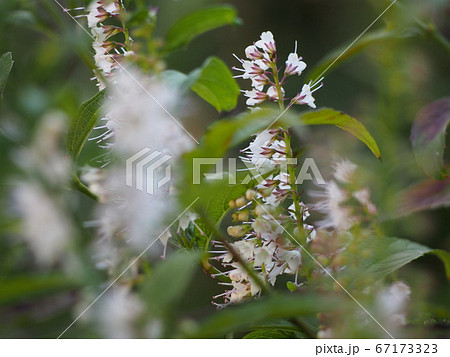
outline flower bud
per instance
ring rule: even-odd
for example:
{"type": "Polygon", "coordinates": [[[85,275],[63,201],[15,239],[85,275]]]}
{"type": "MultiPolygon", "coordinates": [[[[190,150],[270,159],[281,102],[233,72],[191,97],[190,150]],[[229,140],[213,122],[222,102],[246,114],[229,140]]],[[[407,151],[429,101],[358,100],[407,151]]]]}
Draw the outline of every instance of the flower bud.
{"type": "Polygon", "coordinates": [[[244,196],[237,198],[235,201],[236,207],[239,208],[240,208],[246,205],[247,203],[247,202],[244,196]]]}
{"type": "Polygon", "coordinates": [[[259,216],[263,215],[267,213],[265,208],[261,205],[257,205],[254,210],[255,215],[259,216]]]}
{"type": "Polygon", "coordinates": [[[249,189],[246,191],[245,198],[250,201],[251,200],[257,197],[258,194],[257,191],[250,189],[249,189]]]}
{"type": "Polygon", "coordinates": [[[229,207],[232,208],[236,208],[236,204],[235,200],[230,200],[228,203],[229,207]]]}
{"type": "Polygon", "coordinates": [[[242,226],[230,226],[227,228],[227,232],[231,237],[236,238],[240,238],[244,236],[246,232],[245,228],[242,226]]]}
{"type": "Polygon", "coordinates": [[[249,212],[247,211],[243,211],[238,213],[237,218],[238,220],[243,222],[248,221],[249,217],[249,212]]]}

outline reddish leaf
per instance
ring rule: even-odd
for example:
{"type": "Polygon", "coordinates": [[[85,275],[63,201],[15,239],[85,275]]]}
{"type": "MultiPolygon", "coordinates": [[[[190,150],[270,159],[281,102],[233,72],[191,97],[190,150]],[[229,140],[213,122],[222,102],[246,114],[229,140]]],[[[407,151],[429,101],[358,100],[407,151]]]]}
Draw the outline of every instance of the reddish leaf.
{"type": "Polygon", "coordinates": [[[443,159],[445,144],[445,134],[446,128],[450,120],[450,96],[431,103],[421,110],[413,122],[410,138],[413,146],[416,158],[419,164],[427,174],[438,179],[442,179],[447,177],[447,173],[445,169],[443,159]]]}

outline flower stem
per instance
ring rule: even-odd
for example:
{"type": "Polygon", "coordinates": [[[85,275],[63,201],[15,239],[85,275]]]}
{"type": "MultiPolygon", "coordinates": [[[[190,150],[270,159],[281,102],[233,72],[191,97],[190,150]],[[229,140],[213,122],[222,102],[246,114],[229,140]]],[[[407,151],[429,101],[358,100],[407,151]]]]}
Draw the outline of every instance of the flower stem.
{"type": "MultiPolygon", "coordinates": [[[[295,167],[292,165],[288,165],[289,183],[291,187],[295,213],[297,228],[300,235],[299,239],[302,246],[306,249],[306,245],[307,241],[306,236],[304,233],[303,222],[303,212],[302,214],[299,198],[297,193],[296,186],[295,167]]],[[[285,130],[284,137],[286,148],[286,154],[287,158],[293,158],[293,152],[291,146],[291,137],[289,133],[285,130]]]]}
{"type": "Polygon", "coordinates": [[[271,65],[272,72],[274,80],[274,84],[277,91],[278,99],[277,101],[279,105],[281,111],[284,111],[284,98],[282,90],[282,87],[280,83],[278,73],[278,69],[275,62],[272,62],[271,65]]]}

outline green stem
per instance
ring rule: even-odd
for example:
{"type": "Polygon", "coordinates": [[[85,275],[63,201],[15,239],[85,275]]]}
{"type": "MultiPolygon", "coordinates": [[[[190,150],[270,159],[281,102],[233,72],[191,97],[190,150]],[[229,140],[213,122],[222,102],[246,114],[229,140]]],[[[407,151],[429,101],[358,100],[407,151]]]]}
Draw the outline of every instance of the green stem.
{"type": "Polygon", "coordinates": [[[282,87],[279,80],[278,71],[276,64],[273,62],[272,61],[271,66],[272,72],[274,80],[275,87],[277,91],[278,99],[277,101],[279,105],[281,111],[284,111],[284,97],[282,91],[282,87]]]}
{"type": "Polygon", "coordinates": [[[92,192],[88,187],[81,182],[77,174],[75,172],[73,175],[73,184],[75,188],[79,191],[83,193],[92,199],[96,201],[100,200],[99,199],[99,197],[92,192]]]}
{"type": "Polygon", "coordinates": [[[315,339],[316,337],[316,335],[313,330],[302,321],[298,318],[293,318],[289,320],[292,323],[304,334],[309,338],[315,339]]]}
{"type": "Polygon", "coordinates": [[[433,28],[433,32],[432,30],[430,34],[432,40],[439,45],[450,54],[450,42],[435,28],[433,28]]]}
{"type": "Polygon", "coordinates": [[[431,40],[440,46],[447,52],[450,54],[450,43],[444,35],[437,29],[433,23],[425,23],[419,20],[416,20],[418,26],[422,31],[422,35],[423,33],[424,37],[431,40]]]}
{"type": "MultiPolygon", "coordinates": [[[[297,194],[296,185],[295,167],[292,165],[288,165],[289,182],[291,187],[292,193],[292,197],[294,205],[297,229],[298,229],[300,235],[299,240],[300,238],[300,243],[306,250],[306,245],[307,241],[306,236],[304,233],[303,222],[303,215],[301,209],[299,198],[297,194]]],[[[293,158],[293,152],[291,146],[291,138],[288,132],[284,132],[284,136],[286,147],[286,154],[287,158],[293,158]]]]}
{"type": "Polygon", "coordinates": [[[240,264],[247,273],[254,283],[259,286],[259,287],[263,293],[270,294],[271,291],[268,285],[264,283],[260,276],[256,274],[254,270],[240,255],[228,241],[224,234],[213,224],[207,215],[200,209],[198,209],[197,212],[204,221],[206,225],[210,228],[212,232],[220,242],[224,244],[225,248],[230,252],[234,260],[240,264]]]}

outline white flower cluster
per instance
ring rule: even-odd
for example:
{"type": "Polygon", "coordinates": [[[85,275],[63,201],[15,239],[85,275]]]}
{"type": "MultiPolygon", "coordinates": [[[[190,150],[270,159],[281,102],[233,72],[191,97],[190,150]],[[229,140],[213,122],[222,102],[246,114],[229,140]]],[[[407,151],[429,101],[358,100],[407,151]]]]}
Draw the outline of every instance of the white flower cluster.
{"type": "Polygon", "coordinates": [[[335,180],[330,180],[322,192],[311,192],[311,196],[320,199],[313,207],[327,216],[317,224],[322,228],[330,228],[339,231],[345,231],[361,221],[361,217],[355,210],[354,205],[346,205],[346,202],[355,199],[358,204],[362,206],[364,213],[370,216],[376,215],[377,209],[370,199],[370,191],[366,188],[361,188],[355,185],[355,171],[358,166],[346,159],[335,163],[333,175],[335,180]]]}
{"type": "MultiPolygon", "coordinates": [[[[231,243],[234,249],[255,271],[263,281],[274,285],[278,276],[282,274],[288,274],[295,275],[295,284],[297,284],[297,275],[302,262],[301,248],[294,244],[283,235],[286,222],[296,220],[293,203],[287,210],[281,206],[289,198],[296,194],[291,186],[288,173],[280,170],[279,165],[287,161],[286,144],[282,136],[284,130],[278,129],[261,132],[255,139],[244,151],[248,156],[242,159],[260,168],[260,173],[270,175],[265,178],[254,189],[249,189],[245,195],[230,202],[230,207],[237,210],[233,215],[234,221],[241,221],[240,225],[228,227],[227,231],[230,236],[238,240],[231,243]]],[[[218,275],[225,275],[230,279],[229,285],[230,289],[214,298],[223,297],[226,304],[238,302],[247,297],[254,296],[260,294],[260,288],[252,279],[238,262],[234,261],[231,253],[219,242],[214,242],[215,247],[223,249],[215,252],[220,254],[217,258],[224,266],[231,269],[218,275]]],[[[310,240],[316,234],[313,226],[303,223],[304,232],[297,232],[297,234],[306,234],[310,240]]],[[[301,203],[301,212],[304,221],[309,215],[307,205],[301,203]]],[[[225,305],[213,302],[220,307],[225,305]]]]}
{"type": "Polygon", "coordinates": [[[95,77],[98,81],[97,85],[100,91],[105,88],[105,78],[110,77],[114,70],[118,65],[118,58],[132,54],[132,52],[127,50],[124,44],[108,40],[113,36],[125,30],[117,26],[101,24],[102,22],[119,15],[121,11],[121,3],[117,0],[96,0],[87,7],[88,12],[87,16],[88,26],[91,30],[93,38],[93,48],[95,52],[94,58],[97,69],[95,72],[95,77]]]}
{"type": "MultiPolygon", "coordinates": [[[[104,119],[107,131],[102,134],[101,139],[112,138],[106,145],[110,155],[115,159],[102,170],[94,169],[89,170],[82,176],[89,188],[99,194],[101,202],[98,212],[98,217],[94,224],[98,229],[101,240],[97,250],[99,260],[104,268],[113,268],[117,260],[117,242],[126,242],[126,247],[142,250],[163,231],[163,222],[169,217],[175,204],[172,198],[170,184],[154,189],[153,195],[125,185],[126,179],[125,164],[123,160],[128,158],[147,147],[153,152],[170,156],[172,171],[176,169],[176,160],[193,146],[193,141],[178,123],[174,121],[164,109],[174,112],[177,94],[164,83],[154,78],[150,78],[128,67],[127,71],[118,71],[115,77],[116,82],[111,88],[111,97],[106,108],[107,115],[104,119]],[[147,93],[154,93],[153,100],[147,93]]],[[[165,177],[166,166],[162,166],[154,170],[154,175],[165,177]]],[[[167,232],[160,237],[161,243],[166,244],[171,233],[167,232]]]]}
{"type": "Polygon", "coordinates": [[[39,264],[46,266],[61,262],[68,263],[67,256],[67,249],[71,243],[74,233],[72,222],[64,204],[63,196],[65,189],[61,192],[61,187],[67,187],[70,176],[70,163],[63,149],[63,140],[66,129],[66,118],[62,113],[53,112],[44,116],[30,147],[22,149],[14,155],[13,159],[20,168],[28,174],[29,178],[14,182],[13,204],[21,217],[21,232],[39,264]]]}
{"type": "MultiPolygon", "coordinates": [[[[244,95],[248,98],[246,102],[247,106],[254,106],[262,103],[265,101],[284,101],[285,90],[282,87],[288,77],[294,75],[301,75],[303,71],[306,67],[306,63],[302,61],[302,57],[297,56],[297,49],[292,53],[290,53],[285,63],[284,75],[281,80],[278,78],[279,72],[277,65],[278,59],[275,41],[272,33],[269,31],[261,33],[260,40],[249,46],[245,49],[246,60],[241,59],[234,55],[241,62],[242,68],[232,68],[243,73],[235,78],[251,79],[253,89],[243,91],[244,95]],[[265,92],[265,86],[269,86],[265,92]]],[[[321,80],[314,83],[304,84],[301,91],[291,99],[291,104],[305,104],[316,109],[315,99],[311,94],[322,86],[319,84],[321,80]]]]}

